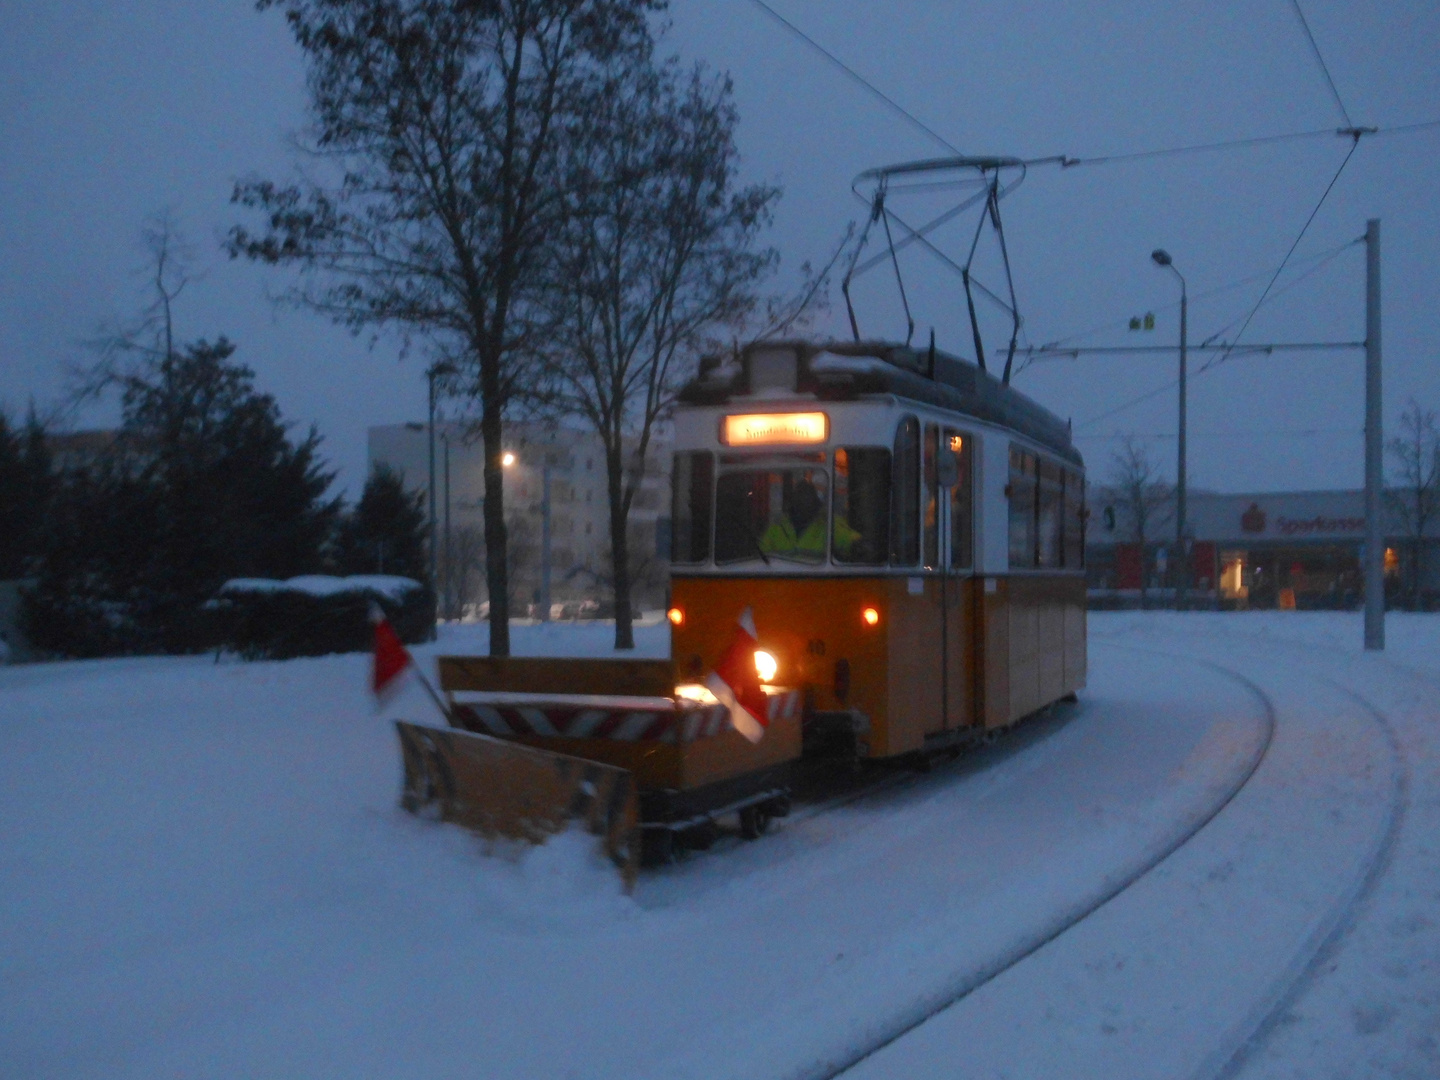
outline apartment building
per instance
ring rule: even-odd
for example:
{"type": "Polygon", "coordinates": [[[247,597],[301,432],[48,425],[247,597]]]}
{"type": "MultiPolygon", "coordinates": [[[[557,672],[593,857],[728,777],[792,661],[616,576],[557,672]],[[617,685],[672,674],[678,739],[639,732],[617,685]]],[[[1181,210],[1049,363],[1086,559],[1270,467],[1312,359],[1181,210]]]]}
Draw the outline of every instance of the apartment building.
{"type": "MultiPolygon", "coordinates": [[[[557,617],[608,609],[611,596],[609,509],[603,446],[596,433],[578,427],[516,422],[504,426],[507,519],[512,615],[541,614],[548,566],[550,611],[557,617]]],[[[478,435],[462,424],[442,422],[435,427],[435,507],[437,519],[437,579],[443,603],[452,615],[480,615],[488,599],[485,578],[483,452],[478,435]]],[[[652,436],[644,473],[628,519],[634,604],[646,608],[663,607],[668,579],[670,528],[670,439],[652,436]]],[[[407,487],[428,495],[430,438],[426,424],[412,423],[370,428],[369,459],[403,474],[407,487]]],[[[633,460],[634,442],[626,448],[633,460]]]]}

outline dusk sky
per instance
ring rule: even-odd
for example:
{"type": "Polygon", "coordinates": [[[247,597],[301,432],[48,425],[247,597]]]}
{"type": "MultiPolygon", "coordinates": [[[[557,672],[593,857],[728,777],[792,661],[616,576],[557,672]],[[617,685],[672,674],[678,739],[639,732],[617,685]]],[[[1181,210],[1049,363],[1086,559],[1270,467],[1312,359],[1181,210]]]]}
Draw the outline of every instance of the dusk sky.
{"type": "MultiPolygon", "coordinates": [[[[257,13],[247,0],[152,0],[145,4],[0,0],[0,404],[17,417],[32,398],[44,412],[62,403],[68,367],[87,362],[84,340],[144,303],[140,235],[148,217],[169,208],[195,246],[197,277],[177,306],[181,339],[227,335],[292,422],[318,425],[342,485],[354,493],[363,477],[366,427],[424,418],[423,354],[401,358],[395,340],[355,338],[306,312],[277,308],[270,298],[293,280],[287,271],[229,262],[218,246],[228,226],[245,219],[228,201],[235,179],[254,173],[284,179],[295,161],[290,142],[306,123],[302,60],[277,12],[257,13]]],[[[889,4],[770,0],[773,7],[964,154],[1092,157],[1347,126],[1403,127],[1440,119],[1440,7],[1414,0],[1384,4],[1301,0],[1336,87],[1332,93],[1291,2],[1275,0],[1189,5],[897,1],[889,4]]],[[[1190,284],[1192,343],[1244,320],[1346,156],[1351,140],[1332,137],[1065,169],[1038,165],[1002,206],[1028,344],[1171,344],[1177,337],[1178,282],[1150,262],[1152,248],[1166,247],[1190,284]],[[1128,332],[1126,319],[1153,310],[1154,332],[1128,332]]],[[[769,240],[783,257],[774,289],[794,288],[802,261],[823,263],[864,208],[849,191],[855,174],[874,166],[949,153],[793,35],[751,0],[677,0],[665,49],[733,74],[746,177],[777,181],[785,190],[769,240]]],[[[1364,248],[1317,260],[1363,234],[1367,217],[1382,219],[1387,435],[1410,398],[1440,411],[1440,126],[1364,138],[1242,343],[1359,340],[1364,336],[1364,248]]],[[[1191,382],[1190,483],[1222,491],[1360,486],[1362,480],[1363,354],[1234,357],[1191,382]]],[[[1104,480],[1116,434],[1138,434],[1174,474],[1175,393],[1169,388],[1122,412],[1115,408],[1174,381],[1174,355],[1037,362],[1015,384],[1073,423],[1093,480],[1104,480]]],[[[933,325],[941,348],[972,355],[959,280],[921,250],[900,259],[921,343],[933,325]]],[[[882,266],[854,285],[860,327],[869,338],[905,336],[892,273],[882,266]]],[[[67,414],[74,428],[113,423],[113,403],[67,414]]],[[[838,286],[820,332],[849,336],[838,286]]],[[[944,207],[929,195],[894,208],[917,221],[944,207]]],[[[974,216],[937,237],[962,257],[974,216]]],[[[992,250],[976,263],[992,288],[1004,283],[992,250]]],[[[989,316],[986,348],[1002,351],[1006,327],[989,316]]]]}

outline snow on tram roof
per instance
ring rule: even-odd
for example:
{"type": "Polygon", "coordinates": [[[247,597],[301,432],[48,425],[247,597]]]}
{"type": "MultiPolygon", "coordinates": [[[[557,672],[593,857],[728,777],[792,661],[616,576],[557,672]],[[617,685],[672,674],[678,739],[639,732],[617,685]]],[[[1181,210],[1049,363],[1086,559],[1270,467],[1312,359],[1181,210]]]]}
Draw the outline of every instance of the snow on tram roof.
{"type": "Polygon", "coordinates": [[[716,357],[702,361],[698,377],[683,388],[679,400],[690,405],[723,405],[738,397],[769,397],[780,391],[773,382],[778,370],[768,365],[762,389],[752,388],[752,356],[757,353],[772,355],[791,350],[795,358],[784,381],[790,392],[811,395],[823,400],[850,400],[866,395],[887,394],[948,409],[1015,431],[1082,468],[1084,460],[1073,445],[1069,424],[1037,402],[966,359],[938,350],[918,349],[898,343],[785,340],[756,342],[742,351],[739,357],[716,357]]]}

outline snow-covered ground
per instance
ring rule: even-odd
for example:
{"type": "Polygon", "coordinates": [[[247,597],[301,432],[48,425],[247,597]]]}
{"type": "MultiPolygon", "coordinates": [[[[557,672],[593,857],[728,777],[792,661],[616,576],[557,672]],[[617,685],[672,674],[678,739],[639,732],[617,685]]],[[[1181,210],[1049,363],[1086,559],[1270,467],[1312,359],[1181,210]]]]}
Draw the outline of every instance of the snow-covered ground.
{"type": "MultiPolygon", "coordinates": [[[[432,720],[417,689],[378,714],[365,696],[365,656],[248,664],[193,658],[119,660],[0,668],[0,1077],[822,1077],[978,1077],[1440,1076],[1440,617],[1390,615],[1386,654],[1363,654],[1357,614],[1092,615],[1090,685],[1077,706],[1058,708],[997,745],[927,775],[900,775],[871,798],[801,810],[758,844],[728,837],[706,854],[645,875],[630,898],[584,837],[566,835],[539,849],[485,849],[457,829],[411,818],[396,807],[400,766],[390,717],[432,720]]],[[[608,625],[516,626],[517,653],[606,655],[608,625]]],[[[452,628],[416,655],[484,651],[484,626],[452,628]]],[[[666,627],[638,630],[641,655],[666,655],[666,627]]]]}

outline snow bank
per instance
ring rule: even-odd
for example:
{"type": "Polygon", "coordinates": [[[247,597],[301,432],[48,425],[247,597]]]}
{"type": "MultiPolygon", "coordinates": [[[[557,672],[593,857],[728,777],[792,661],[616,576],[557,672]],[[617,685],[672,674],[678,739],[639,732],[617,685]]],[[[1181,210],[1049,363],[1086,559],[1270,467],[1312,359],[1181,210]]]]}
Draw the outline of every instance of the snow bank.
{"type": "MultiPolygon", "coordinates": [[[[393,716],[433,723],[433,708],[417,685],[379,714],[365,692],[368,658],[360,654],[242,665],[193,656],[13,666],[0,673],[0,1073],[10,1077],[298,1076],[317,1077],[766,1077],[798,1072],[838,1048],[863,1044],[867,1027],[963,978],[1075,905],[1206,806],[1245,755],[1256,712],[1249,692],[1197,662],[1157,662],[1132,645],[1210,657],[1226,647],[1299,695],[1312,674],[1286,674],[1301,653],[1362,687],[1389,688],[1398,661],[1440,673],[1440,619],[1390,617],[1391,661],[1362,655],[1359,616],[1116,616],[1092,616],[1091,682],[1079,706],[929,776],[906,776],[872,799],[785,821],[758,844],[725,835],[711,852],[643,876],[631,899],[588,836],[570,832],[535,850],[485,845],[458,829],[403,814],[393,716]]],[[[513,626],[517,655],[613,656],[613,624],[513,626]]],[[[442,625],[439,640],[412,650],[427,667],[438,654],[485,651],[488,626],[442,625]]],[[[1033,1040],[1048,1021],[1037,1007],[1010,1024],[977,1030],[995,1043],[1033,1040]]],[[[637,655],[668,655],[668,625],[637,628],[637,655]]],[[[1060,989],[1089,1004],[1094,972],[1065,971],[1060,989]]],[[[1434,877],[1409,881],[1414,897],[1431,897],[1434,877]]],[[[1414,949],[1430,932],[1422,929],[1391,947],[1414,949]]],[[[1406,684],[1415,710],[1436,708],[1406,684]]],[[[1087,1027],[1074,1046],[1102,1038],[1087,1027]]]]}

